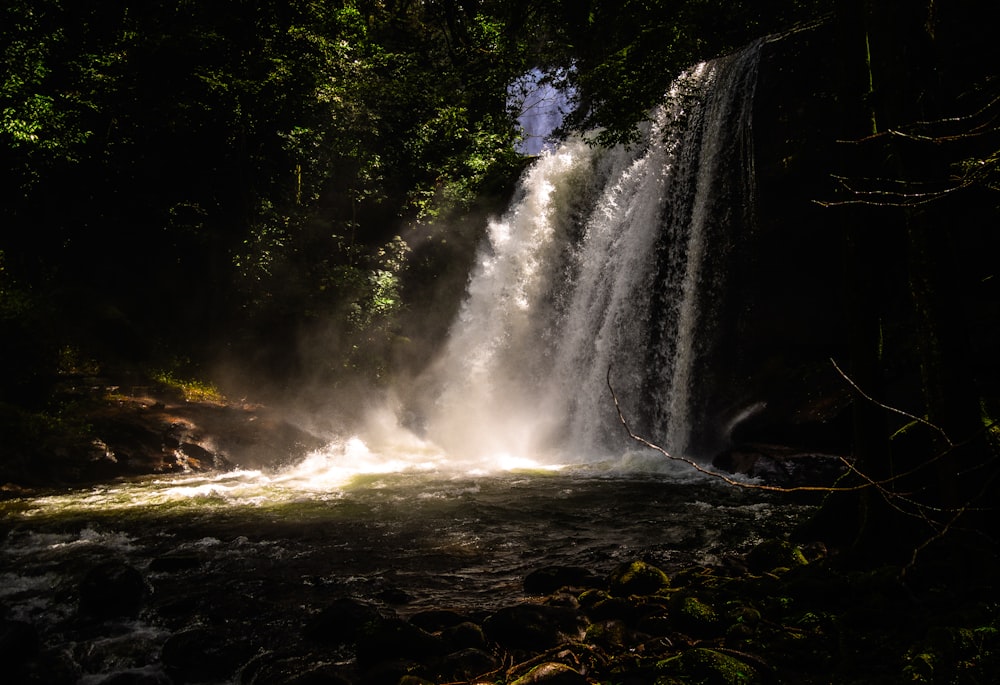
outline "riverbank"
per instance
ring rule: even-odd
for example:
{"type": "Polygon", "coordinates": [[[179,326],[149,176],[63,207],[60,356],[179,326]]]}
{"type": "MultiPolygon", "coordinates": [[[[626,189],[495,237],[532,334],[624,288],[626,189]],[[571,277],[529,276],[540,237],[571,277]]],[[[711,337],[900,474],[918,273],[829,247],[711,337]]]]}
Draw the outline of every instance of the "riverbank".
{"type": "Polygon", "coordinates": [[[297,427],[266,406],[251,400],[228,398],[210,385],[179,381],[166,374],[131,374],[114,377],[79,375],[62,377],[45,408],[36,410],[0,404],[0,433],[4,437],[0,462],[0,491],[15,495],[37,489],[83,485],[146,475],[209,472],[232,467],[235,454],[241,463],[283,463],[300,457],[310,450],[322,446],[323,440],[297,427]]]}
{"type": "Polygon", "coordinates": [[[211,585],[185,598],[170,591],[175,579],[204,563],[197,553],[161,555],[143,572],[122,562],[104,561],[83,572],[76,588],[76,609],[60,629],[64,635],[87,635],[93,641],[68,649],[45,647],[36,627],[25,621],[0,620],[0,668],[5,682],[30,684],[165,685],[185,683],[387,685],[461,684],[578,685],[601,683],[680,685],[975,683],[991,682],[1000,665],[1000,636],[990,568],[959,568],[929,560],[904,574],[901,568],[851,569],[817,548],[802,548],[774,539],[717,566],[694,566],[669,574],[641,560],[624,563],[604,574],[583,567],[542,567],[524,577],[524,601],[487,612],[466,606],[408,611],[405,593],[364,600],[346,596],[323,596],[322,588],[301,586],[294,597],[277,587],[239,598],[211,585]],[[268,620],[277,604],[286,605],[279,625],[268,620]]]}

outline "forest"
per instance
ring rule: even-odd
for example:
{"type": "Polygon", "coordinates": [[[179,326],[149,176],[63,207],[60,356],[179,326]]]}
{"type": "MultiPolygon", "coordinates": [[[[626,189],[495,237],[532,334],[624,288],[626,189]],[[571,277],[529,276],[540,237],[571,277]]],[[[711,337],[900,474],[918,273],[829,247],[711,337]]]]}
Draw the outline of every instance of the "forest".
{"type": "MultiPolygon", "coordinates": [[[[228,0],[224,2],[8,0],[0,11],[0,481],[6,494],[75,482],[79,457],[94,445],[94,404],[108,402],[103,389],[164,383],[266,403],[329,397],[346,408],[421,370],[456,314],[485,219],[503,208],[532,157],[520,152],[522,99],[514,89],[533,68],[571,100],[556,136],[585,135],[593,147],[628,144],[681,70],[764,37],[819,27],[829,39],[822,78],[811,79],[804,63],[800,96],[817,130],[787,130],[773,119],[773,161],[761,166],[762,220],[792,225],[834,236],[842,338],[809,361],[820,365],[838,356],[837,375],[852,398],[839,429],[852,463],[845,479],[815,489],[826,499],[806,532],[860,565],[912,567],[927,556],[977,578],[996,563],[995,509],[1000,445],[1000,292],[996,273],[1000,203],[1000,82],[987,3],[925,0],[770,0],[759,2],[704,0],[228,0]]],[[[771,364],[799,365],[801,349],[770,354],[771,364]]],[[[751,428],[778,442],[790,433],[766,425],[751,428]]]]}

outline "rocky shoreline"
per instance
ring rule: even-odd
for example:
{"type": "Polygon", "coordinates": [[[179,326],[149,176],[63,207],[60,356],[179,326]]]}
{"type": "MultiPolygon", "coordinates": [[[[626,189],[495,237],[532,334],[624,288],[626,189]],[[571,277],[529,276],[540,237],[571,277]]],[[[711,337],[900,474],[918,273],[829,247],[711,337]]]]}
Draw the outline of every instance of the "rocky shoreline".
{"type": "MultiPolygon", "coordinates": [[[[769,683],[986,683],[1000,669],[998,613],[988,574],[958,578],[927,568],[902,576],[901,569],[851,570],[815,547],[807,551],[786,541],[769,541],[718,568],[691,568],[669,575],[639,559],[602,574],[578,567],[542,567],[524,579],[525,601],[490,612],[445,607],[406,614],[405,597],[377,601],[341,596],[307,604],[277,625],[269,623],[257,607],[266,597],[229,598],[223,588],[206,588],[200,607],[178,606],[151,579],[130,565],[110,560],[87,570],[76,586],[77,611],[58,632],[88,637],[87,649],[46,646],[36,627],[22,621],[0,620],[0,669],[4,682],[55,685],[178,685],[182,683],[232,683],[236,685],[417,685],[440,684],[579,685],[598,683],[666,685],[763,685],[769,683]],[[164,629],[138,647],[122,637],[139,617],[164,629]],[[81,668],[88,663],[106,667],[103,675],[82,676],[81,668]],[[148,662],[136,666],[136,653],[144,649],[148,662]]],[[[154,559],[149,569],[159,579],[202,563],[193,556],[154,559]]]]}
{"type": "MultiPolygon", "coordinates": [[[[303,593],[301,581],[232,597],[207,572],[209,561],[196,555],[161,555],[141,570],[115,558],[75,570],[62,592],[76,609],[53,629],[10,618],[9,608],[0,603],[0,681],[30,685],[172,685],[203,683],[245,685],[425,685],[430,683],[692,685],[931,683],[987,683],[1000,671],[1000,609],[994,597],[994,566],[959,562],[945,550],[923,555],[914,567],[857,568],[819,546],[774,539],[717,567],[693,567],[669,574],[640,559],[611,570],[543,567],[524,578],[524,601],[494,611],[445,606],[419,611],[408,609],[406,596],[354,597],[303,593]],[[150,635],[136,635],[135,622],[155,627],[150,635]],[[191,589],[204,572],[204,587],[191,589]]],[[[33,489],[148,474],[227,468],[230,453],[294,459],[321,442],[261,407],[209,399],[190,400],[166,388],[100,387],[89,398],[82,415],[88,424],[84,456],[68,441],[37,464],[30,453],[6,462],[5,489],[11,497],[33,489]]],[[[834,459],[763,445],[731,449],[721,467],[794,480],[804,463],[809,472],[834,459]]]]}

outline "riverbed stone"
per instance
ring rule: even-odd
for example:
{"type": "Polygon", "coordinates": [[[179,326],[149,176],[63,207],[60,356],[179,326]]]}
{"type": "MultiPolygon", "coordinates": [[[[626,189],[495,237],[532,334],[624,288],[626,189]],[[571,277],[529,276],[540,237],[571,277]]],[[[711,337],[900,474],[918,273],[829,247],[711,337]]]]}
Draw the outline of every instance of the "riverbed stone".
{"type": "Polygon", "coordinates": [[[503,608],[493,614],[484,622],[483,627],[488,637],[506,647],[514,649],[544,649],[556,646],[566,641],[582,639],[585,631],[586,622],[580,612],[572,608],[525,603],[503,608]]]}
{"type": "Polygon", "coordinates": [[[38,633],[34,626],[28,622],[16,620],[0,620],[0,671],[8,671],[25,663],[34,657],[38,652],[40,643],[38,633]]]}
{"type": "Polygon", "coordinates": [[[670,580],[666,573],[652,564],[639,560],[635,560],[621,565],[614,569],[609,576],[608,583],[610,592],[613,596],[622,597],[633,595],[651,595],[670,587],[670,580]]]}
{"type": "Polygon", "coordinates": [[[755,573],[765,573],[780,568],[792,568],[806,565],[808,563],[801,549],[785,540],[767,540],[754,547],[746,556],[746,561],[750,570],[755,573]]]}
{"type": "Polygon", "coordinates": [[[533,668],[524,675],[513,681],[510,685],[585,685],[589,682],[583,675],[566,665],[558,662],[551,662],[541,664],[533,668]]]}
{"type": "Polygon", "coordinates": [[[437,632],[464,623],[469,622],[470,618],[466,615],[452,610],[444,609],[431,609],[416,613],[409,618],[409,622],[428,632],[437,632]]]}
{"type": "Polygon", "coordinates": [[[195,627],[171,635],[165,642],[161,650],[161,660],[168,674],[178,683],[214,681],[231,677],[252,655],[256,647],[245,640],[227,637],[214,630],[204,627],[195,627]]]}
{"type": "Polygon", "coordinates": [[[495,671],[501,666],[501,662],[494,656],[485,650],[476,648],[467,648],[447,655],[442,662],[441,671],[448,677],[449,681],[459,681],[464,682],[495,671]]]}
{"type": "Polygon", "coordinates": [[[158,669],[150,668],[123,671],[112,674],[100,681],[99,685],[174,685],[174,681],[165,673],[158,669]]]}
{"type": "Polygon", "coordinates": [[[665,662],[666,670],[686,677],[704,685],[759,685],[764,682],[762,675],[753,667],[737,657],[712,649],[699,647],[687,650],[676,657],[665,662]]]}
{"type": "Polygon", "coordinates": [[[456,650],[468,648],[485,648],[487,644],[487,639],[483,628],[479,625],[470,621],[466,621],[440,631],[440,636],[452,649],[456,650]]]}
{"type": "Polygon", "coordinates": [[[144,577],[137,569],[123,561],[112,560],[99,564],[86,573],[78,588],[79,611],[82,616],[99,619],[122,618],[131,618],[136,617],[144,605],[148,590],[144,577]]]}
{"type": "Polygon", "coordinates": [[[671,615],[676,628],[690,636],[701,639],[706,639],[720,635],[725,628],[721,617],[714,607],[700,597],[686,593],[675,596],[670,602],[671,615]]]}
{"type": "Polygon", "coordinates": [[[337,599],[321,609],[306,620],[303,631],[309,639],[331,646],[343,645],[355,642],[366,624],[379,621],[395,614],[389,614],[375,605],[359,600],[345,597],[337,599]]]}
{"type": "Polygon", "coordinates": [[[443,639],[425,631],[413,624],[398,618],[383,618],[379,620],[368,621],[361,628],[356,639],[356,653],[358,662],[363,665],[373,665],[387,659],[409,659],[423,663],[427,663],[445,655],[447,651],[446,645],[443,639]]]}

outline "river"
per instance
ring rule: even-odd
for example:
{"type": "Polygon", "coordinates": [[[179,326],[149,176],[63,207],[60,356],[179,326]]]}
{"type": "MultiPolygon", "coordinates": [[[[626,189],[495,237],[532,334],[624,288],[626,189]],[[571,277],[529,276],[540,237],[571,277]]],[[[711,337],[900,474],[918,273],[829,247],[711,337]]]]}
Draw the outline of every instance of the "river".
{"type": "Polygon", "coordinates": [[[28,623],[37,632],[42,652],[84,684],[100,683],[115,672],[160,673],[161,649],[170,636],[205,625],[225,640],[240,640],[272,650],[298,643],[310,618],[339,596],[366,600],[404,617],[429,609],[448,609],[478,616],[525,599],[522,582],[530,571],[551,565],[582,566],[602,575],[624,561],[643,558],[670,572],[685,566],[716,563],[790,527],[807,509],[760,493],[726,485],[652,453],[632,452],[613,460],[576,465],[454,470],[412,460],[406,464],[350,457],[363,447],[354,443],[279,472],[247,471],[148,478],[6,500],[1,503],[0,602],[6,620],[28,623]],[[114,559],[139,570],[149,592],[138,615],[126,618],[88,615],[81,607],[81,585],[92,569],[114,559]],[[362,471],[351,473],[346,464],[363,462],[362,471]]]}

